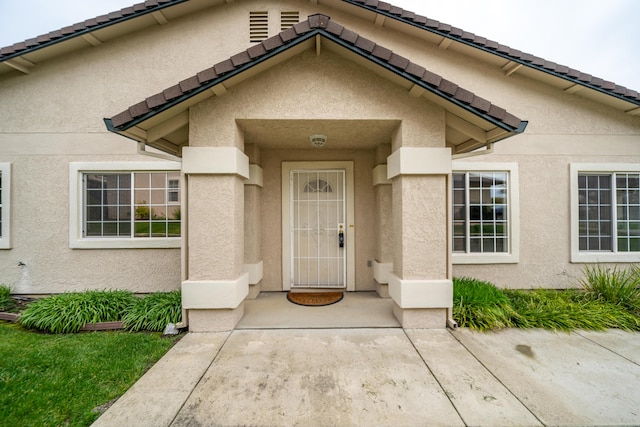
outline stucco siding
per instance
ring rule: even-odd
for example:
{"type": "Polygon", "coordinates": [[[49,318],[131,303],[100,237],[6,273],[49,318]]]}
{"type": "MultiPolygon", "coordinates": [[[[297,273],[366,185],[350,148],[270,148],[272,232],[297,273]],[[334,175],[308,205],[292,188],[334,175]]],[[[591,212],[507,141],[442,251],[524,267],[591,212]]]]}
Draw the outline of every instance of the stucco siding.
{"type": "Polygon", "coordinates": [[[469,276],[491,281],[500,286],[514,288],[528,288],[535,287],[558,288],[575,287],[584,270],[584,263],[571,263],[570,178],[569,164],[574,163],[640,163],[640,138],[626,135],[525,135],[497,145],[495,154],[473,158],[468,161],[515,162],[519,164],[520,232],[520,262],[515,264],[453,265],[454,277],[469,276]]]}
{"type": "Polygon", "coordinates": [[[0,161],[12,163],[11,213],[11,249],[0,250],[0,283],[10,286],[13,292],[28,294],[40,294],[91,289],[127,289],[141,293],[173,290],[180,286],[180,249],[127,249],[107,250],[95,249],[85,250],[69,249],[69,163],[73,161],[151,161],[146,157],[124,154],[127,150],[119,146],[118,138],[110,142],[112,136],[88,137],[84,150],[79,143],[59,143],[60,135],[22,135],[14,140],[5,134],[0,144],[0,161]],[[108,151],[111,142],[120,155],[79,155],[76,151],[92,151],[86,147],[90,145],[98,151],[108,151]],[[18,147],[35,147],[36,154],[16,154],[18,147]],[[64,146],[75,146],[74,154],[66,154],[64,146]]]}

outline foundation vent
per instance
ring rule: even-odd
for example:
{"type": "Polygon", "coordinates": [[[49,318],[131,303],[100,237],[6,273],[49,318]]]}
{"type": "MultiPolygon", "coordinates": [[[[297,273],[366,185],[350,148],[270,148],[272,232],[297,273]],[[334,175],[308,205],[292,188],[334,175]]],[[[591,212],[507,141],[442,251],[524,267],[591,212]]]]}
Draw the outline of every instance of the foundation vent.
{"type": "Polygon", "coordinates": [[[298,23],[299,21],[299,11],[282,11],[280,17],[280,31],[283,31],[298,23]]]}
{"type": "Polygon", "coordinates": [[[250,32],[250,42],[260,42],[268,38],[268,11],[252,11],[249,16],[250,32]]]}

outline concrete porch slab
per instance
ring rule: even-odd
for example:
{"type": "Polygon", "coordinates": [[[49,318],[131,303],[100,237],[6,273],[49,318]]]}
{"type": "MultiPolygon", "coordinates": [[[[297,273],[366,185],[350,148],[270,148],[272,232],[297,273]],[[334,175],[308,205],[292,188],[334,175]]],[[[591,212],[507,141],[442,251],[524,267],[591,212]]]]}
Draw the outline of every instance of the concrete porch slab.
{"type": "Polygon", "coordinates": [[[287,301],[286,292],[262,292],[255,300],[245,300],[245,313],[235,329],[275,329],[298,328],[302,329],[313,328],[389,328],[400,327],[399,323],[393,314],[393,300],[381,298],[374,292],[345,292],[344,297],[340,302],[328,306],[310,307],[297,305],[287,301]]]}

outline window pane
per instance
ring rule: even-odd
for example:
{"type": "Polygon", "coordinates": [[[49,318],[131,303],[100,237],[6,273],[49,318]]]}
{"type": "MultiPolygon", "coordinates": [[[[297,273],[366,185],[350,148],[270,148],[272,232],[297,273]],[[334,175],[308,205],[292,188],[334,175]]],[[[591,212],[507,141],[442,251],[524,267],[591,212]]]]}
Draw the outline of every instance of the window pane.
{"type": "Polygon", "coordinates": [[[509,232],[508,221],[508,172],[467,172],[466,176],[462,173],[455,173],[453,177],[454,181],[453,204],[454,250],[459,251],[466,250],[467,241],[460,238],[467,237],[470,252],[482,252],[486,253],[507,252],[509,232]],[[469,218],[465,222],[467,209],[469,218]],[[465,181],[469,183],[465,189],[465,181]]]}
{"type": "Polygon", "coordinates": [[[136,173],[134,174],[135,178],[134,180],[136,189],[141,188],[150,188],[151,178],[150,179],[151,174],[147,173],[136,173]]]}
{"type": "Polygon", "coordinates": [[[127,183],[127,178],[131,174],[85,174],[83,180],[85,188],[84,229],[84,235],[94,237],[116,237],[120,235],[118,223],[121,200],[120,194],[129,190],[121,189],[121,185],[127,183]]]}
{"type": "Polygon", "coordinates": [[[132,237],[132,221],[135,221],[135,229],[133,233],[134,237],[180,237],[180,209],[179,202],[170,204],[167,197],[170,185],[173,191],[179,194],[179,172],[159,172],[151,173],[143,172],[141,173],[108,173],[103,174],[95,173],[84,175],[84,197],[85,201],[84,218],[84,235],[94,237],[132,237]],[[136,184],[134,189],[130,188],[132,183],[136,184]],[[167,177],[172,176],[171,183],[167,177]],[[166,217],[171,214],[171,218],[166,217]]]}
{"type": "Polygon", "coordinates": [[[100,221],[102,218],[102,208],[100,207],[88,207],[87,210],[87,220],[90,221],[100,221]]]}
{"type": "Polygon", "coordinates": [[[466,248],[465,243],[465,239],[463,238],[454,238],[454,242],[453,249],[454,252],[465,252],[466,248]]]}
{"type": "Polygon", "coordinates": [[[611,190],[612,179],[611,174],[580,174],[578,181],[579,186],[578,190],[579,238],[579,249],[587,251],[602,251],[611,250],[612,242],[612,206],[611,190]]]}

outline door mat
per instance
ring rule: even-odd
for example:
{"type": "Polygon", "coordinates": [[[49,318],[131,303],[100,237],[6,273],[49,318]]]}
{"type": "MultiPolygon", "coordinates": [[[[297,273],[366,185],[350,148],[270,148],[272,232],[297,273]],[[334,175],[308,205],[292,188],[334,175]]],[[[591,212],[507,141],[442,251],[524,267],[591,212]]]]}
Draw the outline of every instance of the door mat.
{"type": "Polygon", "coordinates": [[[292,303],[304,306],[324,306],[333,304],[339,302],[343,297],[343,292],[287,292],[287,299],[292,303]]]}

